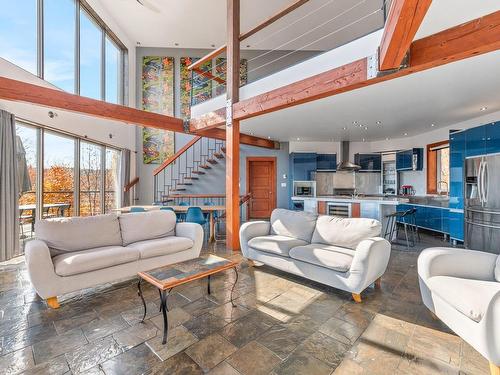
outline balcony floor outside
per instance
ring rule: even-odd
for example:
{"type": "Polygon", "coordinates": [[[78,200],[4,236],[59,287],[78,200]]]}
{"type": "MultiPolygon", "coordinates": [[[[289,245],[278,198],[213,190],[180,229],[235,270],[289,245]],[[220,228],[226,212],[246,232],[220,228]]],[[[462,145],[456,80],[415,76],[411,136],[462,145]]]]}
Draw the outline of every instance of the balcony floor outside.
{"type": "MultiPolygon", "coordinates": [[[[145,323],[140,323],[142,308],[137,292],[135,279],[100,286],[62,297],[60,310],[49,310],[32,289],[22,256],[0,266],[0,374],[37,373],[63,374],[70,373],[105,374],[194,374],[206,372],[219,374],[489,374],[487,361],[439,321],[434,321],[420,299],[416,262],[419,251],[406,252],[403,247],[394,247],[389,267],[383,278],[381,290],[369,289],[363,293],[363,304],[354,304],[350,294],[274,270],[266,266],[250,268],[243,261],[237,286],[237,308],[232,309],[229,299],[234,274],[231,270],[212,279],[212,295],[206,296],[206,279],[177,288],[169,300],[169,321],[171,328],[167,345],[161,345],[162,320],[157,290],[146,286],[145,294],[148,305],[148,315],[145,323]]],[[[203,251],[241,260],[241,254],[227,252],[223,243],[218,242],[203,251]]],[[[418,249],[447,245],[436,237],[424,235],[418,249]]]]}

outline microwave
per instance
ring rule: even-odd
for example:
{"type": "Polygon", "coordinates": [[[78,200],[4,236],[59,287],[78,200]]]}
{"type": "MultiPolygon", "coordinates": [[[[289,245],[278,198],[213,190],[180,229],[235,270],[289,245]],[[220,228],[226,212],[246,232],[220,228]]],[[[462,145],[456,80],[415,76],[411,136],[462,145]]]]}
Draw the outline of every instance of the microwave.
{"type": "Polygon", "coordinates": [[[294,181],[293,188],[293,192],[294,196],[301,197],[314,197],[315,195],[315,182],[313,181],[294,181]]]}

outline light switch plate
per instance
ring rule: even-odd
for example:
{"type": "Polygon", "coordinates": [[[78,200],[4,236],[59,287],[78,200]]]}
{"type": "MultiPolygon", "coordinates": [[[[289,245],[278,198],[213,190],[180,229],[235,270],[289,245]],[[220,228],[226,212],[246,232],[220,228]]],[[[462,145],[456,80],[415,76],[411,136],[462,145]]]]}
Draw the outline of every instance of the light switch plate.
{"type": "Polygon", "coordinates": [[[286,182],[282,182],[281,185],[281,187],[286,187],[287,186],[286,182]]]}

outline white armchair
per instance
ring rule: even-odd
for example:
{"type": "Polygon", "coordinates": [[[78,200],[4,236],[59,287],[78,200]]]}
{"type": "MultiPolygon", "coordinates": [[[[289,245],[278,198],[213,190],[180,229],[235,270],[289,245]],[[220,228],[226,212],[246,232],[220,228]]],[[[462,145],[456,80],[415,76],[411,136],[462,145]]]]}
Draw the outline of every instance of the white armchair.
{"type": "Polygon", "coordinates": [[[423,251],[418,258],[418,270],[421,293],[424,305],[458,335],[471,345],[490,362],[491,374],[500,375],[500,284],[495,277],[495,269],[500,267],[499,255],[484,252],[451,248],[430,248],[423,251]]]}

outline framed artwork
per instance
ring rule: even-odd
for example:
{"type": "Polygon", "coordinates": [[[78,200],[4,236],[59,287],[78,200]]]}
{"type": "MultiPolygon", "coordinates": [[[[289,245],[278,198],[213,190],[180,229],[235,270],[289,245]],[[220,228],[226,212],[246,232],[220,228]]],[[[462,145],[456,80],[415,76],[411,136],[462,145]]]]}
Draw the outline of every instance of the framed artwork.
{"type": "MultiPolygon", "coordinates": [[[[192,76],[192,72],[186,68],[200,58],[182,57],[180,60],[180,94],[181,116],[184,119],[190,119],[190,111],[191,105],[198,104],[212,98],[212,81],[208,78],[195,73],[192,76]],[[191,77],[193,77],[193,81],[191,84],[191,77]]],[[[209,61],[201,65],[200,69],[211,73],[212,69],[212,62],[209,61]]]]}
{"type": "MultiPolygon", "coordinates": [[[[215,75],[220,78],[222,78],[225,82],[226,78],[226,71],[227,69],[226,58],[217,58],[215,66],[215,75]]],[[[248,81],[248,61],[245,59],[240,59],[240,86],[246,85],[248,81]]],[[[216,86],[215,91],[216,96],[226,93],[226,85],[222,84],[216,86]]]]}
{"type": "MultiPolygon", "coordinates": [[[[170,116],[174,115],[174,57],[150,56],[144,56],[142,63],[142,109],[148,111],[170,116]]],[[[175,146],[175,141],[174,132],[157,129],[153,128],[143,127],[143,162],[146,164],[161,164],[165,159],[174,154],[175,146]]]]}

